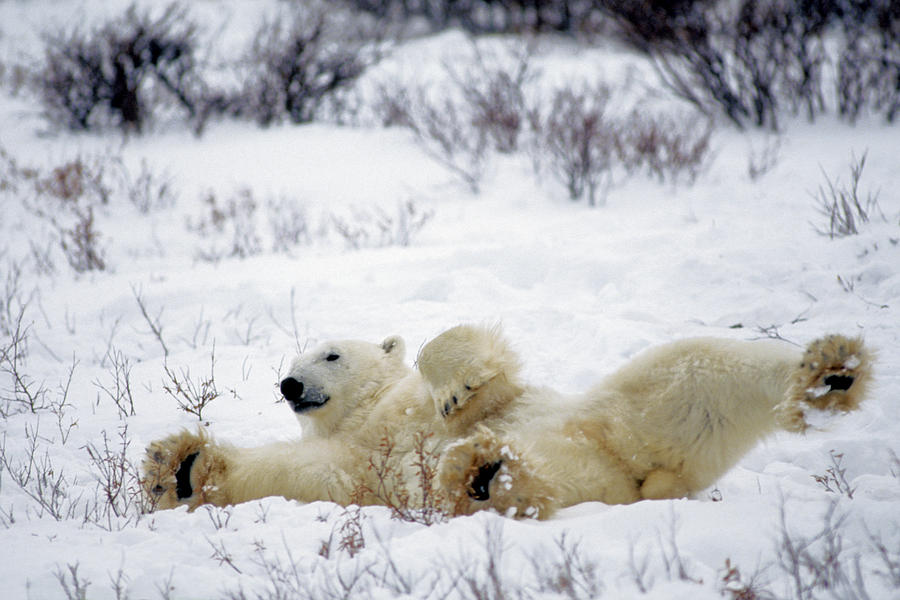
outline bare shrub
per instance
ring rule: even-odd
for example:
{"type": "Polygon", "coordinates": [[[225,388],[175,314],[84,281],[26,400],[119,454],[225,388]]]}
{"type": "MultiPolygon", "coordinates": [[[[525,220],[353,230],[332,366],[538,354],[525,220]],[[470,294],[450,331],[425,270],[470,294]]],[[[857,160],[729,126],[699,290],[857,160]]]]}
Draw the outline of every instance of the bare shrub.
{"type": "Polygon", "coordinates": [[[32,180],[35,198],[29,207],[32,212],[47,221],[57,232],[61,248],[70,266],[78,273],[106,269],[105,252],[101,245],[101,236],[95,220],[95,208],[108,204],[112,191],[107,181],[106,163],[101,158],[77,157],[53,169],[47,174],[38,173],[32,180]]]}
{"type": "Polygon", "coordinates": [[[73,211],[76,219],[70,228],[61,229],[61,245],[70,266],[78,273],[96,270],[104,271],[107,267],[103,251],[100,247],[101,234],[97,231],[94,218],[94,210],[91,205],[83,209],[77,209],[73,211]]]}
{"type": "Polygon", "coordinates": [[[850,179],[849,186],[840,184],[839,178],[832,180],[824,170],[822,172],[826,182],[824,186],[820,186],[813,196],[816,201],[817,209],[827,220],[827,227],[816,227],[817,232],[832,239],[858,234],[860,225],[868,223],[878,210],[877,193],[868,192],[864,197],[860,190],[860,182],[868,153],[864,153],[860,159],[853,158],[850,167],[850,179]]]}
{"type": "Polygon", "coordinates": [[[648,114],[635,111],[620,124],[616,144],[619,159],[628,172],[643,170],[661,182],[675,182],[683,177],[689,184],[695,181],[704,165],[709,152],[712,127],[710,122],[681,115],[648,114]]]}
{"type": "Polygon", "coordinates": [[[776,600],[774,596],[767,590],[760,580],[759,570],[749,577],[744,576],[737,565],[731,563],[731,559],[726,559],[720,579],[721,592],[732,600],[776,600]]]}
{"type": "Polygon", "coordinates": [[[205,238],[213,238],[209,247],[197,249],[197,254],[200,259],[210,262],[217,262],[226,257],[245,258],[262,253],[262,242],[257,231],[256,215],[258,204],[250,188],[242,188],[234,195],[221,202],[212,190],[206,194],[203,200],[208,212],[195,223],[188,222],[188,228],[205,238]],[[216,238],[225,238],[225,243],[222,247],[216,238]]]}
{"type": "Polygon", "coordinates": [[[677,540],[678,520],[673,508],[669,506],[668,530],[664,533],[658,530],[657,537],[658,548],[665,568],[666,574],[670,581],[675,579],[688,582],[701,583],[702,581],[689,573],[687,561],[683,557],[677,540]]]}
{"type": "Polygon", "coordinates": [[[131,442],[126,424],[119,428],[116,440],[111,440],[106,431],[101,432],[102,446],[90,442],[84,447],[90,459],[92,470],[97,480],[97,489],[98,501],[91,508],[87,516],[91,522],[110,531],[121,529],[130,524],[135,524],[145,515],[155,508],[152,498],[142,492],[140,469],[127,457],[131,442]]]}
{"type": "Polygon", "coordinates": [[[311,243],[311,235],[309,222],[304,206],[294,199],[283,197],[276,199],[271,199],[267,202],[268,214],[268,219],[272,236],[272,251],[288,253],[297,247],[311,243]]]}
{"type": "Polygon", "coordinates": [[[35,290],[26,296],[22,288],[22,265],[14,260],[8,260],[2,290],[0,290],[0,335],[12,341],[14,332],[21,328],[27,306],[34,297],[35,290]]]}
{"type": "Polygon", "coordinates": [[[90,158],[80,155],[54,168],[47,174],[36,179],[36,190],[39,195],[57,200],[63,204],[82,204],[90,206],[108,204],[111,193],[111,189],[106,181],[106,166],[103,160],[98,158],[90,158]]]}
{"type": "Polygon", "coordinates": [[[59,249],[72,269],[79,273],[109,269],[109,265],[106,255],[106,239],[101,230],[101,220],[111,209],[114,200],[127,198],[141,214],[172,206],[176,198],[170,180],[151,169],[146,162],[142,163],[140,171],[135,177],[125,166],[120,156],[107,154],[91,155],[79,154],[55,166],[44,168],[21,167],[0,149],[0,190],[10,190],[25,209],[48,225],[53,232],[43,237],[53,240],[39,243],[31,238],[25,246],[29,251],[33,269],[41,273],[52,274],[55,270],[54,246],[59,249]]]}
{"type": "Polygon", "coordinates": [[[120,350],[110,348],[107,353],[106,358],[110,361],[111,365],[109,372],[112,380],[112,384],[106,384],[97,379],[93,384],[107,396],[117,407],[120,419],[135,415],[134,399],[131,387],[131,373],[132,365],[130,359],[120,350]]]}
{"type": "Polygon", "coordinates": [[[65,409],[69,407],[68,396],[77,361],[73,361],[66,380],[59,387],[55,394],[50,391],[42,381],[37,381],[27,373],[25,367],[30,325],[24,323],[27,305],[22,305],[9,332],[9,342],[0,348],[0,372],[12,387],[0,390],[0,417],[5,419],[11,415],[26,412],[36,414],[40,411],[48,411],[56,417],[61,442],[65,444],[72,429],[77,425],[77,421],[66,418],[65,409]]]}
{"type": "Polygon", "coordinates": [[[413,200],[398,203],[396,212],[392,214],[379,207],[369,210],[355,210],[352,219],[333,214],[331,218],[335,230],[351,250],[368,247],[409,246],[414,238],[433,216],[433,211],[420,209],[413,200]]]}
{"type": "Polygon", "coordinates": [[[842,467],[843,454],[831,450],[830,453],[831,464],[826,470],[824,475],[812,475],[812,478],[826,491],[845,496],[849,499],[853,499],[855,488],[852,488],[846,478],[846,468],[842,467]]]}
{"type": "Polygon", "coordinates": [[[79,578],[78,573],[79,564],[77,562],[73,565],[68,563],[65,571],[60,566],[55,570],[54,575],[61,587],[65,596],[66,600],[88,600],[87,589],[91,584],[89,580],[79,578]]]}
{"type": "Polygon", "coordinates": [[[159,597],[163,600],[173,600],[173,594],[176,589],[173,582],[174,576],[174,566],[170,571],[166,579],[156,582],[154,586],[159,594],[159,597]]]}
{"type": "Polygon", "coordinates": [[[133,3],[120,18],[85,32],[80,27],[44,34],[44,62],[34,75],[35,85],[50,121],[72,129],[85,130],[110,124],[129,131],[140,131],[162,104],[169,103],[184,109],[192,119],[198,111],[200,82],[197,73],[196,46],[196,27],[188,17],[186,9],[172,2],[156,17],[150,10],[142,11],[133,3]]]}
{"type": "Polygon", "coordinates": [[[128,198],[141,214],[146,214],[173,206],[177,200],[177,194],[173,186],[172,179],[164,173],[159,173],[152,170],[145,159],[141,161],[140,171],[134,176],[123,166],[124,187],[128,198]]]}
{"type": "MultiPolygon", "coordinates": [[[[261,542],[256,544],[254,562],[263,571],[265,578],[265,589],[256,591],[251,597],[260,600],[283,600],[297,598],[319,598],[333,600],[364,596],[360,591],[367,591],[366,585],[371,584],[374,578],[369,565],[355,560],[345,568],[337,568],[324,561],[296,560],[286,542],[284,542],[284,557],[269,552],[261,542]]],[[[249,600],[247,594],[242,590],[228,592],[226,597],[232,600],[249,600]]]]}
{"type": "Polygon", "coordinates": [[[835,597],[864,600],[869,598],[860,569],[859,555],[849,556],[844,544],[843,529],[846,523],[846,515],[837,515],[837,502],[830,503],[823,516],[821,530],[810,537],[800,536],[788,531],[786,502],[782,500],[780,515],[780,528],[775,550],[777,565],[788,579],[794,600],[804,600],[814,598],[820,590],[829,590],[835,597]]]}
{"type": "Polygon", "coordinates": [[[28,347],[30,324],[25,321],[26,305],[22,305],[12,322],[6,324],[10,340],[0,350],[0,370],[11,383],[13,388],[4,390],[0,399],[4,403],[0,410],[0,416],[4,417],[24,411],[35,413],[50,407],[49,392],[42,382],[38,382],[25,372],[24,362],[28,351],[28,347]]]}
{"type": "Polygon", "coordinates": [[[325,102],[345,90],[372,64],[382,56],[380,33],[369,21],[361,20],[324,2],[292,3],[288,12],[264,21],[253,37],[254,41],[242,61],[247,71],[243,87],[234,101],[232,110],[238,115],[253,119],[263,126],[286,119],[294,123],[305,123],[313,120],[325,102]]]}
{"type": "Polygon", "coordinates": [[[869,542],[874,549],[881,563],[882,569],[873,571],[895,589],[900,589],[900,548],[895,543],[892,549],[879,535],[869,534],[869,542]]]}
{"type": "Polygon", "coordinates": [[[757,181],[774,168],[778,163],[781,146],[781,140],[777,137],[766,138],[761,147],[755,147],[751,146],[748,154],[747,169],[748,177],[753,181],[757,181]]]}
{"type": "Polygon", "coordinates": [[[453,576],[456,581],[456,586],[461,598],[475,600],[500,600],[526,597],[525,590],[520,583],[504,578],[502,566],[506,545],[504,541],[502,520],[485,522],[482,549],[477,555],[469,557],[456,566],[453,576]]]}
{"type": "MultiPolygon", "coordinates": [[[[335,527],[337,534],[339,538],[337,546],[340,551],[345,552],[352,558],[362,550],[366,545],[365,539],[362,526],[363,518],[362,510],[359,506],[353,505],[345,508],[341,515],[341,519],[335,527]]],[[[326,558],[330,558],[330,551],[324,552],[319,553],[326,558]]],[[[336,533],[333,529],[332,536],[336,533]]]]}
{"type": "Polygon", "coordinates": [[[533,77],[530,65],[532,49],[525,47],[514,50],[507,61],[495,59],[489,60],[474,43],[475,64],[461,73],[451,64],[446,65],[447,71],[459,89],[469,112],[472,127],[487,133],[494,149],[502,153],[512,153],[518,149],[520,135],[526,127],[527,121],[526,97],[524,87],[533,77]]]}
{"type": "Polygon", "coordinates": [[[384,127],[405,127],[415,131],[414,105],[416,93],[411,87],[395,80],[377,84],[374,93],[374,97],[371,102],[377,121],[384,127]]]}
{"type": "Polygon", "coordinates": [[[566,187],[570,199],[574,201],[586,198],[590,206],[604,203],[606,192],[611,182],[613,161],[618,133],[616,125],[604,114],[611,94],[608,87],[600,85],[594,88],[578,90],[572,87],[566,87],[555,92],[548,108],[541,114],[532,116],[532,124],[540,138],[540,151],[548,158],[550,170],[566,187]]]}
{"type": "Polygon", "coordinates": [[[596,598],[602,596],[603,588],[598,565],[586,557],[579,541],[570,541],[565,532],[554,540],[554,553],[547,555],[543,554],[531,556],[531,560],[537,580],[538,591],[543,594],[549,593],[576,600],[583,598],[596,598]]]}
{"type": "Polygon", "coordinates": [[[504,154],[517,151],[528,121],[524,87],[532,76],[530,64],[531,48],[516,48],[505,57],[486,57],[474,42],[475,63],[464,69],[449,63],[444,66],[452,84],[430,88],[402,84],[398,80],[377,85],[373,108],[376,117],[384,127],[401,126],[411,130],[423,151],[454,174],[474,193],[479,193],[491,148],[504,154]]]}
{"type": "Polygon", "coordinates": [[[449,94],[444,94],[442,98],[434,99],[424,89],[420,88],[412,92],[414,98],[410,113],[413,133],[423,150],[432,158],[456,175],[475,194],[479,193],[481,183],[487,167],[489,140],[488,132],[474,125],[468,107],[461,105],[449,94]]]}
{"type": "Polygon", "coordinates": [[[390,508],[392,517],[400,520],[428,525],[446,521],[449,515],[449,504],[445,494],[439,488],[436,480],[439,455],[429,448],[429,440],[433,434],[418,432],[414,435],[412,473],[408,473],[401,460],[395,453],[396,445],[394,440],[389,437],[382,438],[378,453],[369,457],[368,470],[370,474],[368,481],[359,483],[354,493],[354,501],[358,504],[379,504],[390,508]]]}
{"type": "Polygon", "coordinates": [[[45,447],[40,453],[42,440],[39,435],[38,426],[26,426],[25,432],[27,445],[24,449],[24,458],[16,461],[7,454],[5,434],[0,445],[0,463],[11,479],[33,502],[38,519],[48,515],[57,521],[74,518],[82,508],[81,496],[72,497],[70,490],[77,484],[77,479],[70,479],[64,469],[54,464],[49,452],[45,447]]]}
{"type": "Polygon", "coordinates": [[[164,364],[164,370],[167,378],[163,384],[163,388],[176,402],[179,408],[187,413],[195,415],[199,420],[203,420],[202,411],[213,401],[221,395],[217,388],[214,377],[215,359],[215,351],[214,346],[211,355],[210,373],[208,377],[201,377],[195,380],[191,378],[189,369],[183,368],[177,373],[164,364]]]}

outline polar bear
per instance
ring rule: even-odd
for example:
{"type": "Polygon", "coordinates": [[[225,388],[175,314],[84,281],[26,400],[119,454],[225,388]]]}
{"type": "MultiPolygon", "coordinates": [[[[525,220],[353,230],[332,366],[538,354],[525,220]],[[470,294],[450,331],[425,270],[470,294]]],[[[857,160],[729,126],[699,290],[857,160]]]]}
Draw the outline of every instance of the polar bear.
{"type": "Polygon", "coordinates": [[[489,508],[511,516],[545,518],[563,507],[590,500],[612,503],[691,496],[709,487],[762,438],[778,429],[802,433],[808,426],[806,415],[813,410],[855,411],[862,399],[870,376],[870,358],[861,340],[832,335],[812,343],[804,352],[785,343],[702,338],[677,341],[646,351],[584,393],[569,396],[524,382],[518,357],[497,327],[462,325],[446,331],[421,348],[414,371],[403,362],[404,342],[395,335],[379,345],[357,341],[328,342],[298,358],[280,385],[283,395],[303,425],[304,438],[246,449],[216,442],[204,433],[183,432],[150,444],[144,463],[144,488],[160,508],[236,503],[273,495],[304,501],[329,500],[341,503],[380,503],[385,497],[372,491],[398,482],[415,492],[416,448],[438,458],[437,487],[448,514],[467,514],[489,508]],[[397,466],[389,482],[382,476],[373,481],[377,455],[384,454],[386,439],[397,466]]]}

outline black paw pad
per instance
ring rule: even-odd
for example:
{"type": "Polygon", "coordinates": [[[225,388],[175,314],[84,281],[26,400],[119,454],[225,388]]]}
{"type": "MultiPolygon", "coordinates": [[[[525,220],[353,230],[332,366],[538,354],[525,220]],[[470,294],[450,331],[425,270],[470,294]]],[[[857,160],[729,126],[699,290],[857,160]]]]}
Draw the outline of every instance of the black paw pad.
{"type": "Polygon", "coordinates": [[[189,498],[193,493],[190,480],[190,472],[193,464],[199,453],[193,453],[183,460],[176,473],[176,495],[179,500],[189,498]]]}
{"type": "Polygon", "coordinates": [[[854,382],[855,378],[847,375],[832,375],[825,377],[824,384],[830,387],[832,391],[845,391],[850,389],[854,382]]]}
{"type": "Polygon", "coordinates": [[[467,494],[476,501],[485,501],[490,498],[489,489],[490,482],[501,467],[502,461],[499,461],[484,465],[480,466],[477,474],[473,479],[467,494]]]}

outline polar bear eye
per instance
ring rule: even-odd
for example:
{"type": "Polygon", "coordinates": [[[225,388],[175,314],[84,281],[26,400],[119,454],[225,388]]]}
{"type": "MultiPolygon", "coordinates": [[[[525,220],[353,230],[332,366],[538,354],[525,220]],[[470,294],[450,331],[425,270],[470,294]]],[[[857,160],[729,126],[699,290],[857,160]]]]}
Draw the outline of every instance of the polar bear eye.
{"type": "Polygon", "coordinates": [[[332,362],[338,360],[340,357],[340,355],[335,353],[331,353],[326,356],[326,361],[332,362]]]}

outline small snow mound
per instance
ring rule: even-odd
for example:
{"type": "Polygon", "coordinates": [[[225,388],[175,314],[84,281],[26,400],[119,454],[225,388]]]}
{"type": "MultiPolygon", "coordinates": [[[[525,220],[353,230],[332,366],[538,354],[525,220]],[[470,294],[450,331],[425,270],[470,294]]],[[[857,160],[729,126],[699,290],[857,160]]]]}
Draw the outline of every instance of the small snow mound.
{"type": "Polygon", "coordinates": [[[857,369],[861,364],[861,359],[856,355],[851,355],[843,364],[844,368],[850,370],[857,369]]]}
{"type": "Polygon", "coordinates": [[[518,460],[518,455],[510,449],[508,445],[504,445],[500,451],[502,457],[507,459],[514,460],[518,460]]]}
{"type": "Polygon", "coordinates": [[[809,396],[813,398],[819,398],[824,396],[831,391],[831,387],[827,385],[821,385],[823,386],[818,386],[807,388],[806,391],[809,396]]]}
{"type": "Polygon", "coordinates": [[[831,410],[814,410],[808,410],[804,415],[805,420],[809,427],[816,430],[823,431],[829,430],[837,419],[840,418],[840,414],[831,410]]]}

